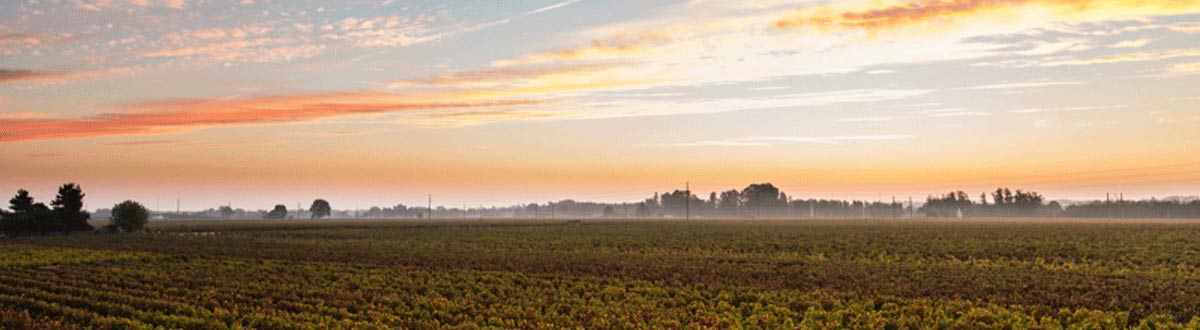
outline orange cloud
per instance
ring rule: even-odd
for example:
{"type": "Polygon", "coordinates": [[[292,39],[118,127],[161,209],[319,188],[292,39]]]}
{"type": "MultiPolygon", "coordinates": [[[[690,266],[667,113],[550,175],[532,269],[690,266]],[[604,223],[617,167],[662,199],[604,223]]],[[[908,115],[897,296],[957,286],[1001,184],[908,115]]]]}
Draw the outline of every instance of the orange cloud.
{"type": "Polygon", "coordinates": [[[34,158],[54,158],[61,157],[66,155],[65,153],[57,152],[49,152],[45,153],[30,153],[26,154],[27,157],[34,158]]]}
{"type": "Polygon", "coordinates": [[[587,44],[568,49],[539,53],[511,60],[504,60],[493,62],[494,66],[509,66],[525,64],[532,64],[562,61],[619,58],[624,56],[635,55],[646,51],[647,47],[662,43],[671,39],[669,33],[664,31],[648,31],[635,34],[618,34],[605,39],[595,39],[587,44]]]}
{"type": "Polygon", "coordinates": [[[799,8],[790,15],[773,23],[774,27],[781,29],[814,28],[829,30],[857,30],[878,31],[910,26],[941,24],[990,13],[1014,12],[1018,9],[1044,9],[1057,16],[1114,16],[1159,15],[1195,12],[1200,10],[1200,1],[1186,0],[921,0],[876,8],[858,9],[836,7],[799,8]]]}
{"type": "Polygon", "coordinates": [[[44,80],[62,78],[71,75],[71,73],[61,72],[40,72],[28,70],[16,70],[0,69],[0,83],[30,80],[44,80]]]}
{"type": "Polygon", "coordinates": [[[132,141],[125,141],[113,143],[109,145],[117,146],[134,147],[152,145],[167,145],[178,144],[184,142],[181,140],[136,140],[132,141]]]}
{"type": "Polygon", "coordinates": [[[128,106],[126,112],[108,113],[91,117],[63,119],[0,119],[0,142],[126,135],[144,135],[170,133],[215,126],[292,123],[340,116],[390,113],[412,111],[500,107],[531,105],[539,102],[526,100],[456,101],[438,102],[419,97],[407,97],[394,94],[376,93],[339,93],[329,94],[284,96],[229,100],[186,100],[144,103],[128,106]]]}
{"type": "Polygon", "coordinates": [[[494,69],[448,73],[426,78],[408,79],[394,81],[388,86],[395,88],[414,86],[454,87],[488,87],[512,84],[517,82],[557,75],[577,74],[597,71],[617,67],[625,64],[615,63],[596,63],[588,64],[553,66],[523,67],[510,67],[494,69]]]}

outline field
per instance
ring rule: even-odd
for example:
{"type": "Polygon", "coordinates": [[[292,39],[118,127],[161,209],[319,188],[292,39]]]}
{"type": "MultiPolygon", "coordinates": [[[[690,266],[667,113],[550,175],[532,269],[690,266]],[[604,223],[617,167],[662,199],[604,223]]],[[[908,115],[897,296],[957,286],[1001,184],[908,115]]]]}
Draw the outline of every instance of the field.
{"type": "Polygon", "coordinates": [[[583,225],[568,225],[563,221],[377,221],[324,220],[277,223],[254,221],[152,223],[148,234],[13,238],[0,240],[0,328],[197,329],[311,329],[315,328],[402,329],[613,329],[940,328],[979,329],[1200,328],[1200,224],[1183,221],[1083,220],[1060,222],[1041,220],[872,221],[834,220],[810,221],[583,221],[583,225]]]}

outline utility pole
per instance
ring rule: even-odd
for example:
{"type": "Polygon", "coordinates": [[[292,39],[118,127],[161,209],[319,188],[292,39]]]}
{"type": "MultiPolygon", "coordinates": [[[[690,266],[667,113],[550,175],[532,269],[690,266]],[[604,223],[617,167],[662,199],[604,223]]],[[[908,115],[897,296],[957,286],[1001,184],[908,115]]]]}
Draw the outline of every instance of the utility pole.
{"type": "Polygon", "coordinates": [[[432,202],[432,196],[430,193],[428,196],[428,219],[432,219],[433,215],[432,202]]]}
{"type": "Polygon", "coordinates": [[[181,199],[179,198],[177,198],[177,204],[176,213],[178,216],[181,212],[180,211],[180,203],[181,199]]]}
{"type": "Polygon", "coordinates": [[[815,205],[815,200],[810,200],[808,204],[809,204],[810,208],[810,212],[809,217],[811,219],[815,218],[815,208],[814,203],[815,205]]]}
{"type": "Polygon", "coordinates": [[[463,205],[463,209],[462,218],[465,219],[466,219],[468,211],[466,206],[465,204],[463,205]]]}
{"type": "Polygon", "coordinates": [[[892,201],[889,208],[892,210],[892,218],[895,219],[899,217],[895,208],[897,204],[896,205],[896,201],[895,196],[892,196],[892,201]]]}
{"type": "Polygon", "coordinates": [[[685,182],[685,220],[690,220],[690,196],[691,198],[690,189],[690,182],[685,182]]]}

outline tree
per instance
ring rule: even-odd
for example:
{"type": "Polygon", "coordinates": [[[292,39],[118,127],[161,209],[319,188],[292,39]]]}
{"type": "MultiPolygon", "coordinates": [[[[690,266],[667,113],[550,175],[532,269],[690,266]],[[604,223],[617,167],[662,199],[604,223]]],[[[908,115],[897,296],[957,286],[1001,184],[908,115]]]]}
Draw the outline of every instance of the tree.
{"type": "Polygon", "coordinates": [[[610,218],[615,217],[615,211],[613,207],[611,206],[605,206],[602,211],[602,216],[606,218],[610,218]]]}
{"type": "Polygon", "coordinates": [[[332,211],[330,204],[326,200],[320,199],[315,199],[310,207],[310,210],[312,219],[321,219],[319,218],[330,216],[332,211]]]}
{"type": "Polygon", "coordinates": [[[688,210],[686,209],[689,203],[689,198],[693,201],[697,201],[694,195],[690,195],[689,193],[682,190],[674,190],[676,191],[661,194],[660,199],[663,212],[672,216],[681,217],[685,215],[688,210]]]}
{"type": "Polygon", "coordinates": [[[263,217],[266,219],[285,219],[288,212],[285,205],[280,204],[275,206],[273,210],[272,210],[263,217]]]}
{"type": "Polygon", "coordinates": [[[635,212],[635,216],[636,216],[640,218],[646,218],[651,216],[651,212],[647,205],[647,203],[643,202],[642,202],[637,205],[635,212]]]}
{"type": "Polygon", "coordinates": [[[217,209],[219,213],[222,218],[230,218],[234,216],[236,211],[229,206],[221,206],[217,209]]]}
{"type": "Polygon", "coordinates": [[[129,200],[123,202],[115,205],[112,210],[111,223],[107,228],[111,231],[115,231],[130,232],[141,231],[147,223],[150,215],[150,211],[139,203],[129,200]]]}
{"type": "Polygon", "coordinates": [[[717,206],[719,209],[731,211],[736,209],[739,205],[740,193],[736,190],[729,190],[721,193],[717,206]]]}
{"type": "Polygon", "coordinates": [[[55,199],[51,202],[54,214],[59,220],[66,231],[89,231],[94,229],[87,221],[90,219],[90,214],[83,209],[83,198],[85,195],[79,186],[73,183],[68,183],[61,186],[55,199]]]}
{"type": "Polygon", "coordinates": [[[764,183],[760,184],[752,184],[746,187],[741,193],[741,197],[742,205],[752,212],[757,215],[764,211],[771,212],[781,207],[785,202],[780,200],[780,193],[779,189],[769,183],[764,183]]]}
{"type": "Polygon", "coordinates": [[[34,200],[29,194],[27,190],[21,189],[17,191],[17,195],[10,200],[10,209],[15,213],[22,213],[31,211],[34,204],[34,200]]]}
{"type": "Polygon", "coordinates": [[[62,224],[52,211],[45,205],[41,203],[35,203],[33,198],[29,195],[28,191],[22,189],[17,191],[17,195],[10,200],[11,208],[14,212],[4,215],[0,222],[0,230],[9,235],[15,235],[20,233],[35,232],[39,232],[44,235],[50,232],[63,230],[62,224]]]}

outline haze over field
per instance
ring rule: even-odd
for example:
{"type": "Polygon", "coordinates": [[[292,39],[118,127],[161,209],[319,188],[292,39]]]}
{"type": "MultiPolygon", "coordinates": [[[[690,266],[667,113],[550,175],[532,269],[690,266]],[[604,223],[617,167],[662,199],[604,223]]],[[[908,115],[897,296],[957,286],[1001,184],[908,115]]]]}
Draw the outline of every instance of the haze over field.
{"type": "Polygon", "coordinates": [[[351,1],[35,0],[0,2],[0,192],[30,189],[38,200],[50,200],[59,183],[78,182],[87,190],[89,206],[107,206],[128,198],[165,207],[181,197],[183,210],[205,209],[232,201],[247,209],[328,197],[339,209],[401,203],[421,205],[431,192],[439,205],[498,205],[566,198],[600,201],[635,201],[690,181],[692,191],[705,192],[769,181],[796,197],[882,200],[962,189],[975,193],[1016,185],[1056,198],[1101,199],[1106,192],[1122,192],[1126,198],[1197,194],[1200,182],[1200,1],[1173,0],[735,1],[351,1]]]}

